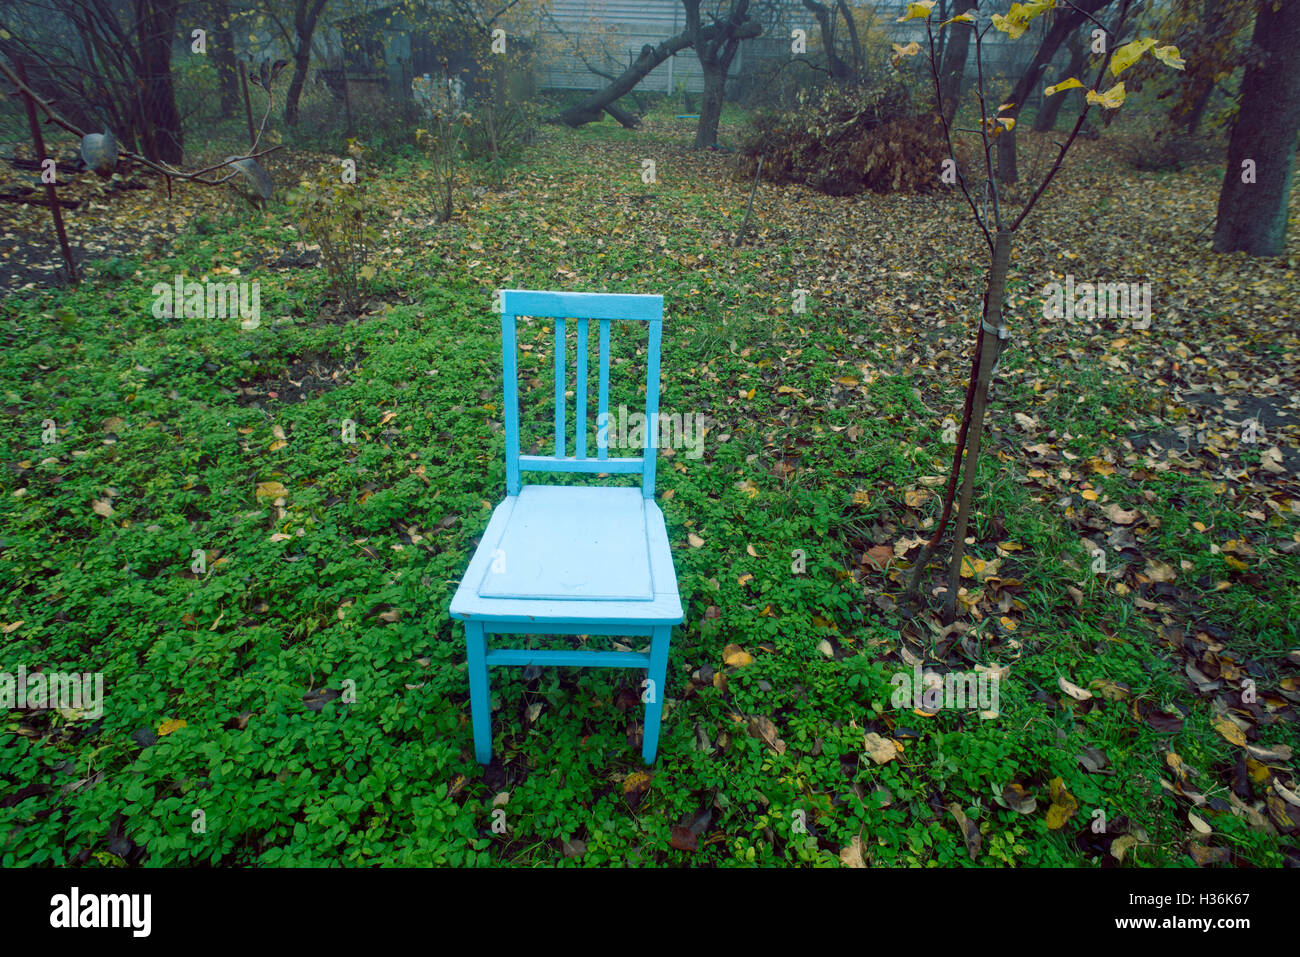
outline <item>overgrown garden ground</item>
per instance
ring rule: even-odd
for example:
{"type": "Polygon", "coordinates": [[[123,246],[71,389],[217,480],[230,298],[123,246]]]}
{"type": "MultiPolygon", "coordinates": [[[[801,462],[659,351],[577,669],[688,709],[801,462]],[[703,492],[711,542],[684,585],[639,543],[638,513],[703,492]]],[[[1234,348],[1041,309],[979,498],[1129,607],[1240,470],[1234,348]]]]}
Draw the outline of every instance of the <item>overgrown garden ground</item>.
{"type": "MultiPolygon", "coordinates": [[[[1221,168],[1143,174],[1126,168],[1103,142],[1082,147],[1016,243],[1008,307],[1013,339],[998,371],[959,626],[898,614],[899,581],[935,518],[950,456],[942,421],[959,413],[987,254],[959,196],[826,197],[800,187],[760,186],[748,242],[731,247],[750,184],[731,177],[732,157],[688,151],[692,129],[661,112],[636,134],[606,124],[547,132],[502,189],[473,195],[450,225],[435,225],[428,167],[416,157],[359,167],[385,234],[369,301],[358,318],[342,317],[323,297],[323,271],[293,265],[304,252],[283,203],[258,213],[184,185],[169,212],[161,188],[108,198],[69,227],[136,252],[105,261],[76,289],[19,289],[0,302],[5,471],[0,474],[0,670],[103,671],[104,716],[9,710],[0,747],[0,864],[484,864],[1263,865],[1297,862],[1296,702],[1300,699],[1300,413],[1294,240],[1284,261],[1212,255],[1207,244],[1221,168]],[[607,671],[493,672],[495,764],[473,762],[462,631],[446,614],[453,591],[504,487],[499,324],[490,291],[504,287],[656,292],[666,297],[662,409],[708,417],[703,458],[663,457],[658,480],[687,618],[674,634],[659,762],[647,775],[639,759],[639,675],[607,671]],[[892,707],[890,679],[919,659],[939,671],[1002,667],[999,715],[892,707]],[[261,281],[262,324],[153,317],[151,286],[177,277],[261,281]],[[1042,288],[1069,273],[1079,281],[1152,282],[1153,321],[1042,319],[1042,288]],[[891,744],[878,764],[863,745],[871,733],[891,744]],[[1242,421],[1254,415],[1264,434],[1244,443],[1242,421]],[[656,160],[657,183],[641,182],[642,159],[656,160]],[[346,418],[358,422],[356,445],[340,441],[346,418]],[[808,289],[806,313],[792,312],[793,290],[808,289]],[[57,442],[41,444],[44,419],[57,421],[57,442]]],[[[30,248],[42,214],[9,212],[6,261],[30,248]]],[[[540,327],[526,342],[523,376],[544,376],[550,346],[540,327]]],[[[296,153],[273,168],[283,182],[327,159],[296,153]]],[[[1047,159],[1046,142],[1024,133],[1020,149],[1031,171],[1047,159]]]]}

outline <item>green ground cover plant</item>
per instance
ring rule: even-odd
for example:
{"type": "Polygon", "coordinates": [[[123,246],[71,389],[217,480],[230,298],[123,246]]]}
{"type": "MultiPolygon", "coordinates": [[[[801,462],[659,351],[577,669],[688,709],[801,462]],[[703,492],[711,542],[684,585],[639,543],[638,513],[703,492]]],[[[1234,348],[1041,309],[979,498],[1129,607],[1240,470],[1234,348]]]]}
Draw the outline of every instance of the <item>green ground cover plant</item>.
{"type": "MultiPolygon", "coordinates": [[[[1279,866],[1296,852],[1296,811],[1274,785],[1294,790],[1300,524],[1294,384],[1298,341],[1281,292],[1294,283],[1294,262],[1211,256],[1194,237],[1214,209],[1201,170],[1115,173],[1085,160],[1061,175],[1062,203],[1025,232],[1008,288],[1013,337],[996,380],[957,627],[896,607],[904,573],[934,521],[982,278],[958,197],[825,196],[798,185],[760,185],[747,243],[731,246],[750,187],[727,155],[688,151],[692,128],[664,111],[635,134],[608,122],[541,132],[522,165],[494,171],[486,190],[462,167],[453,218],[441,224],[430,161],[416,154],[373,171],[360,161],[378,232],[350,308],[340,309],[292,209],[279,199],[254,212],[180,186],[169,241],[100,263],[79,287],[21,290],[0,302],[2,430],[0,449],[0,670],[102,672],[104,712],[8,709],[0,737],[0,865],[318,865],[1279,866]],[[569,669],[493,673],[496,762],[484,769],[473,761],[462,631],[446,607],[504,486],[499,323],[491,291],[505,287],[664,293],[663,409],[708,417],[703,458],[665,450],[658,481],[687,619],[674,633],[659,763],[640,764],[637,675],[569,669]],[[1147,329],[1125,320],[1042,319],[1045,282],[1095,274],[1115,253],[1104,204],[1124,211],[1125,273],[1152,281],[1160,311],[1147,329]],[[176,279],[260,283],[260,320],[156,315],[154,285],[176,279]],[[939,672],[998,671],[998,709],[895,706],[896,677],[918,664],[939,672]],[[1221,703],[1247,677],[1258,692],[1252,710],[1221,703]],[[1255,411],[1266,437],[1244,442],[1240,420],[1255,411]]],[[[540,325],[521,338],[524,391],[546,396],[550,337],[540,325]]],[[[330,157],[295,153],[276,160],[282,178],[309,177],[330,157]]],[[[738,115],[727,110],[723,139],[738,142],[738,115]]]]}

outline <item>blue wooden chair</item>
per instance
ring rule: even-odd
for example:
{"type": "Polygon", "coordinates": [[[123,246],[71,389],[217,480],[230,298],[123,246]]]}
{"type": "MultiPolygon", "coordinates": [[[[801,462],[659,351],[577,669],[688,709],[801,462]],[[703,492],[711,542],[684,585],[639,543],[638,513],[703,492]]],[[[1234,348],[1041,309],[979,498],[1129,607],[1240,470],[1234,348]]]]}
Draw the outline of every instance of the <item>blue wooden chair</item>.
{"type": "Polygon", "coordinates": [[[671,627],[684,619],[663,514],[653,500],[658,439],[659,360],[662,325],[662,296],[503,290],[502,297],[506,497],[495,510],[449,608],[451,617],[465,621],[473,730],[477,762],[488,764],[492,754],[489,667],[540,665],[645,669],[648,677],[642,696],[646,704],[642,754],[647,765],[655,761],[661,720],[671,627]],[[521,455],[516,354],[516,319],[521,316],[555,320],[555,387],[554,455],[521,455]],[[648,323],[645,394],[646,440],[640,456],[609,457],[610,325],[614,319],[648,323]],[[489,648],[490,634],[648,636],[650,652],[489,648]],[[520,485],[523,472],[583,472],[641,476],[640,487],[520,485]],[[588,323],[599,321],[598,422],[595,457],[588,456],[588,323]],[[577,320],[574,456],[567,455],[565,319],[577,320]]]}

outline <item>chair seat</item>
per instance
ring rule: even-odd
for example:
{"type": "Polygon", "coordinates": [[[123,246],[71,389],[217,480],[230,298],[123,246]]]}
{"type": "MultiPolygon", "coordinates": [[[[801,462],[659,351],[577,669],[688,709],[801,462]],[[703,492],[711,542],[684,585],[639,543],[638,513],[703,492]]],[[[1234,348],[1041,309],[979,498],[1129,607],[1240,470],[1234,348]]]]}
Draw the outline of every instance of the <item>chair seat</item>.
{"type": "Polygon", "coordinates": [[[449,608],[453,618],[503,622],[607,623],[614,625],[657,625],[681,623],[683,617],[662,511],[637,488],[529,485],[498,505],[449,608]]]}

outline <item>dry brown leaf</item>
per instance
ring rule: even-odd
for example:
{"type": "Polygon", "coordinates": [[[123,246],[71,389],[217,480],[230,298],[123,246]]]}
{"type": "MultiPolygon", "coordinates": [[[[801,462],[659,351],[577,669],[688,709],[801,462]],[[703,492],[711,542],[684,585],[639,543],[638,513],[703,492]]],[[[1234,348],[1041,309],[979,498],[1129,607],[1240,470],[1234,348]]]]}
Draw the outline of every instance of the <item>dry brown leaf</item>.
{"type": "Polygon", "coordinates": [[[882,765],[896,759],[898,752],[897,744],[891,739],[884,738],[874,732],[869,732],[864,735],[864,746],[865,752],[875,764],[882,765]]]}
{"type": "Polygon", "coordinates": [[[1058,678],[1058,685],[1061,690],[1076,700],[1081,701],[1089,700],[1093,697],[1092,693],[1070,682],[1062,676],[1058,678]]]}
{"type": "Polygon", "coordinates": [[[948,806],[948,810],[957,823],[962,834],[969,856],[972,861],[976,860],[982,845],[982,838],[977,825],[968,818],[959,803],[951,802],[948,806]]]}
{"type": "Polygon", "coordinates": [[[762,739],[777,755],[783,755],[786,750],[786,743],[778,737],[778,732],[774,723],[768,718],[761,716],[749,718],[748,729],[749,735],[762,739]]]}
{"type": "Polygon", "coordinates": [[[1129,525],[1139,516],[1138,510],[1126,511],[1116,503],[1112,503],[1106,510],[1105,513],[1108,519],[1118,525],[1129,525]]]}
{"type": "Polygon", "coordinates": [[[839,860],[843,866],[854,869],[863,868],[867,866],[863,856],[863,845],[860,837],[855,834],[850,843],[839,854],[839,860]]]}

